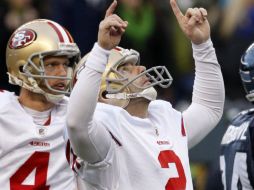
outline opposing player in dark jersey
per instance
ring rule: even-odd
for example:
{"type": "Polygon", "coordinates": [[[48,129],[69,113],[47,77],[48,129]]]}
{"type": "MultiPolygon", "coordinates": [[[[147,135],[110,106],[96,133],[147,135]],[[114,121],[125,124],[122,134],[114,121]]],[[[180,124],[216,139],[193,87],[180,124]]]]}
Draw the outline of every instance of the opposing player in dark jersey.
{"type": "MultiPolygon", "coordinates": [[[[221,172],[222,182],[225,190],[254,190],[254,108],[247,110],[243,111],[237,115],[229,126],[226,132],[223,137],[221,144],[220,166],[221,172]]],[[[243,55],[241,59],[240,68],[240,76],[246,93],[246,97],[249,102],[254,103],[254,43],[249,46],[249,47],[243,55]]]]}

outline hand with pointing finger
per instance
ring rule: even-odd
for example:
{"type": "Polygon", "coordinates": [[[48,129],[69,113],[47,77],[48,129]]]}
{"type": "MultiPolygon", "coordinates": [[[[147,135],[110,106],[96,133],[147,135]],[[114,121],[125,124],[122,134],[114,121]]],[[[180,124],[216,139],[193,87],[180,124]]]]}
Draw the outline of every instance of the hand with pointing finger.
{"type": "Polygon", "coordinates": [[[210,38],[210,26],[207,19],[207,11],[203,8],[189,8],[183,16],[183,14],[179,8],[177,4],[176,0],[170,0],[171,7],[182,30],[189,39],[195,44],[200,44],[206,41],[210,38]]]}
{"type": "Polygon", "coordinates": [[[117,6],[117,2],[118,1],[114,0],[107,10],[106,13],[104,20],[101,21],[99,26],[98,39],[98,43],[101,47],[105,49],[110,50],[119,44],[122,36],[125,31],[126,27],[127,27],[128,23],[127,21],[123,21],[118,15],[114,14],[114,12],[117,6]]]}

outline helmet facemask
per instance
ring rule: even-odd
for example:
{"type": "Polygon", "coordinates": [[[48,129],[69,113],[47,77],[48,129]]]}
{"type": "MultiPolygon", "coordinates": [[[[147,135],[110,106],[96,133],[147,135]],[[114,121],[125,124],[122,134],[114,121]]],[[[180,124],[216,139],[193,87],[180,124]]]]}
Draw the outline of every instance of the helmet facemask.
{"type": "Polygon", "coordinates": [[[157,93],[153,87],[157,85],[163,88],[166,88],[170,86],[172,82],[172,78],[170,74],[165,66],[156,66],[142,72],[134,77],[130,78],[119,71],[120,67],[127,63],[131,63],[134,66],[139,66],[140,61],[138,52],[134,50],[129,50],[118,47],[111,51],[115,51],[112,54],[116,53],[123,55],[119,60],[112,64],[109,64],[109,67],[104,74],[104,78],[106,85],[104,94],[105,98],[125,101],[125,105],[120,107],[126,107],[131,99],[138,98],[142,97],[150,101],[156,99],[157,93]],[[150,82],[146,85],[139,85],[135,82],[144,77],[150,82]]]}
{"type": "MultiPolygon", "coordinates": [[[[121,92],[122,91],[130,85],[134,86],[141,91],[145,90],[146,89],[157,85],[163,88],[166,88],[170,86],[172,82],[172,78],[165,66],[155,66],[141,73],[134,77],[135,78],[130,79],[117,70],[117,68],[111,67],[111,69],[109,73],[108,73],[106,77],[107,89],[108,93],[112,93],[112,94],[121,92]],[[146,76],[149,80],[150,84],[143,86],[135,84],[135,81],[144,76],[146,76]],[[110,72],[114,72],[116,74],[116,78],[111,78],[110,76],[110,72]],[[119,88],[117,89],[115,88],[115,84],[119,84],[119,88]]],[[[139,63],[135,64],[139,66],[139,63]]]]}
{"type": "MultiPolygon", "coordinates": [[[[127,63],[132,63],[134,66],[139,65],[139,53],[134,50],[130,50],[119,47],[115,47],[117,48],[111,50],[107,65],[102,77],[99,96],[99,101],[109,104],[125,108],[129,103],[130,99],[142,97],[150,101],[156,99],[157,93],[153,87],[157,85],[163,88],[166,88],[170,86],[173,80],[171,76],[166,67],[162,66],[156,66],[144,71],[133,78],[130,79],[119,71],[119,67],[127,63]],[[137,85],[135,82],[143,77],[145,77],[151,82],[147,85],[137,85]]],[[[75,69],[74,74],[74,78],[72,84],[74,86],[79,74],[85,67],[86,62],[89,55],[90,54],[86,54],[79,62],[75,69]]]]}
{"type": "Polygon", "coordinates": [[[60,100],[66,95],[70,95],[71,90],[70,85],[70,81],[72,80],[73,72],[73,66],[79,61],[80,57],[79,52],[75,51],[68,51],[64,50],[60,51],[54,51],[35,53],[28,58],[27,63],[23,65],[20,69],[20,74],[27,78],[27,82],[25,83],[9,73],[9,82],[13,84],[17,84],[33,92],[37,93],[42,94],[51,102],[56,103],[60,100]],[[69,59],[70,63],[67,69],[67,76],[52,76],[46,75],[45,71],[44,62],[45,57],[50,57],[48,56],[56,57],[65,56],[69,59]],[[57,79],[67,81],[67,84],[65,90],[58,90],[51,87],[48,82],[48,79],[57,79]]]}

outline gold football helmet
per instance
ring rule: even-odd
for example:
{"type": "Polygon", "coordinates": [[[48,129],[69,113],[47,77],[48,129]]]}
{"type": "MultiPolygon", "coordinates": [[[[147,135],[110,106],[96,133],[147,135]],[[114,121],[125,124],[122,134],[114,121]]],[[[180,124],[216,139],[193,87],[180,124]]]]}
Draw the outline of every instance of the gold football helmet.
{"type": "Polygon", "coordinates": [[[70,90],[69,86],[64,90],[58,90],[51,88],[48,84],[47,79],[57,79],[71,81],[73,72],[71,67],[80,60],[80,52],[69,32],[57,23],[46,19],[39,19],[27,23],[21,26],[13,33],[8,42],[6,52],[6,61],[9,78],[9,82],[12,84],[18,85],[33,92],[42,94],[50,101],[55,103],[62,99],[64,95],[69,94],[70,90]],[[48,76],[45,74],[44,63],[44,58],[48,56],[66,56],[70,61],[70,66],[65,77],[59,76],[48,76]],[[48,88],[47,92],[39,86],[43,83],[48,88]]]}
{"type": "MultiPolygon", "coordinates": [[[[157,93],[153,86],[157,85],[163,88],[166,88],[170,86],[173,80],[169,72],[165,66],[156,66],[146,70],[139,74],[134,78],[130,79],[122,74],[118,69],[118,68],[126,63],[131,63],[135,65],[139,65],[140,61],[140,57],[138,52],[132,49],[126,49],[119,47],[117,47],[111,50],[107,65],[102,77],[99,97],[99,101],[108,103],[109,104],[119,106],[124,108],[129,104],[130,99],[142,97],[147,99],[152,100],[156,99],[157,93]],[[140,86],[134,83],[134,81],[141,77],[144,77],[144,75],[148,78],[150,83],[144,86],[140,86]],[[131,86],[132,84],[137,90],[133,93],[131,86]]],[[[85,63],[89,54],[81,59],[74,72],[74,76],[78,75],[79,72],[85,67],[85,63]]]]}

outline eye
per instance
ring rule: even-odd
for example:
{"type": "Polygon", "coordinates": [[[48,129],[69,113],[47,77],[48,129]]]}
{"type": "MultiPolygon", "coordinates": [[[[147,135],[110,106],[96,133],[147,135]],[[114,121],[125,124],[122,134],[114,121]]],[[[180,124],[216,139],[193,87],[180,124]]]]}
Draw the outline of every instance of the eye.
{"type": "Polygon", "coordinates": [[[122,72],[125,71],[129,71],[129,68],[125,66],[122,66],[118,68],[118,71],[122,72]]]}
{"type": "Polygon", "coordinates": [[[64,68],[68,68],[69,66],[69,62],[62,63],[56,62],[48,62],[50,63],[45,63],[45,67],[48,68],[54,68],[58,67],[62,65],[64,68]]]}
{"type": "Polygon", "coordinates": [[[56,66],[56,63],[52,63],[54,62],[50,63],[46,63],[45,66],[47,68],[51,68],[56,66]]]}
{"type": "Polygon", "coordinates": [[[122,65],[121,64],[118,68],[118,71],[122,73],[131,72],[133,67],[133,64],[131,63],[126,63],[122,65]]]}

